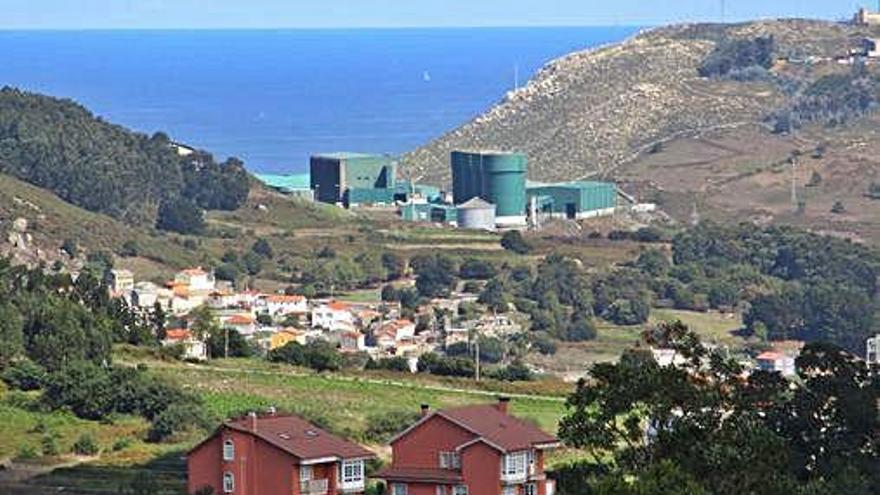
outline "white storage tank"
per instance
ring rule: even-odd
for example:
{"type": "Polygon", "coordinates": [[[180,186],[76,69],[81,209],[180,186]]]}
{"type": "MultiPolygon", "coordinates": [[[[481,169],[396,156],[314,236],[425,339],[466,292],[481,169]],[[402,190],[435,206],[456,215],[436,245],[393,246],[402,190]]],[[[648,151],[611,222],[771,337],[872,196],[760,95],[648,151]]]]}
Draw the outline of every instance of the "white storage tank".
{"type": "Polygon", "coordinates": [[[461,204],[457,208],[457,222],[459,228],[478,230],[494,231],[496,224],[496,205],[490,203],[478,197],[475,197],[461,204]]]}

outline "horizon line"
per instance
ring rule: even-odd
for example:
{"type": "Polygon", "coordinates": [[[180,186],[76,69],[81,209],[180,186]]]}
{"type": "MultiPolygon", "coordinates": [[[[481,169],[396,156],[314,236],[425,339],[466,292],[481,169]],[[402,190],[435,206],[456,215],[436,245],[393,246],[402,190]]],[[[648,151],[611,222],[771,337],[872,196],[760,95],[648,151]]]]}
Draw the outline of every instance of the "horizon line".
{"type": "MultiPolygon", "coordinates": [[[[642,28],[662,26],[677,23],[661,24],[642,24],[610,23],[608,24],[525,24],[473,25],[443,25],[371,26],[290,26],[268,27],[245,27],[227,26],[205,27],[0,27],[0,32],[34,32],[38,31],[51,32],[121,31],[288,31],[299,30],[306,31],[329,30],[398,30],[487,29],[561,29],[598,28],[642,28]]],[[[713,21],[700,21],[700,23],[716,23],[713,21]]]]}

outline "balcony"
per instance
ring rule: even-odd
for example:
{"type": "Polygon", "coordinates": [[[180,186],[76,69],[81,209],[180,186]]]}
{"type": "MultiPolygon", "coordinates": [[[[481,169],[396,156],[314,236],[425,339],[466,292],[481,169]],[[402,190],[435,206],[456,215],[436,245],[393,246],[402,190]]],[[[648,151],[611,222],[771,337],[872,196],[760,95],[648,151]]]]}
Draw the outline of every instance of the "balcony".
{"type": "Polygon", "coordinates": [[[316,479],[314,480],[300,481],[300,495],[324,495],[328,493],[329,487],[328,479],[316,479]]]}

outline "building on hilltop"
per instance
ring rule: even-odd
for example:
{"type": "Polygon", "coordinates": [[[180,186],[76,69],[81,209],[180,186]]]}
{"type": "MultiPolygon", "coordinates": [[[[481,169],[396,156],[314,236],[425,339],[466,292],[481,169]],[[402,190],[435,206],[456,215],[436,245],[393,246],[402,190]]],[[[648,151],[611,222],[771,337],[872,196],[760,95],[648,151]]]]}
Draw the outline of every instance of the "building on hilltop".
{"type": "Polygon", "coordinates": [[[388,494],[393,495],[554,495],[555,483],[547,478],[544,471],[545,451],[558,447],[558,440],[535,426],[508,414],[508,399],[501,397],[496,405],[469,406],[431,412],[427,406],[422,406],[422,418],[415,424],[391,440],[392,464],[375,476],[388,482],[388,494]]]}
{"type": "Polygon", "coordinates": [[[875,337],[867,339],[866,344],[866,361],[869,366],[880,366],[880,334],[877,334],[875,337]]]}
{"type": "Polygon", "coordinates": [[[865,8],[860,8],[857,12],[854,18],[854,24],[861,26],[875,26],[880,25],[880,12],[874,12],[870,11],[865,8]]]}
{"type": "Polygon", "coordinates": [[[188,494],[210,488],[214,494],[246,495],[288,495],[363,494],[366,484],[365,461],[376,457],[369,450],[325,431],[298,417],[271,414],[262,416],[252,413],[245,417],[223,423],[213,435],[192,449],[187,455],[188,479],[188,494]]]}

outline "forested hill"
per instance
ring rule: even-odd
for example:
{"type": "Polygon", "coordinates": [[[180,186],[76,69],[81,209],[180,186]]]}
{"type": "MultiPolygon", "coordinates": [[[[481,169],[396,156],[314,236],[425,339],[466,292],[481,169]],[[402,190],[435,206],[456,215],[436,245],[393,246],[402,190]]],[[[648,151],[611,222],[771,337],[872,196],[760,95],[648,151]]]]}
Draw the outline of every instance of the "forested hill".
{"type": "Polygon", "coordinates": [[[138,225],[153,224],[172,230],[199,230],[202,209],[236,210],[246,201],[250,185],[249,177],[240,161],[234,158],[218,164],[208,153],[198,152],[185,157],[178,155],[167,135],[160,133],[149,136],[106,122],[75,102],[4,87],[0,92],[0,171],[52,191],[64,200],[91,211],[98,212],[138,225]]]}

